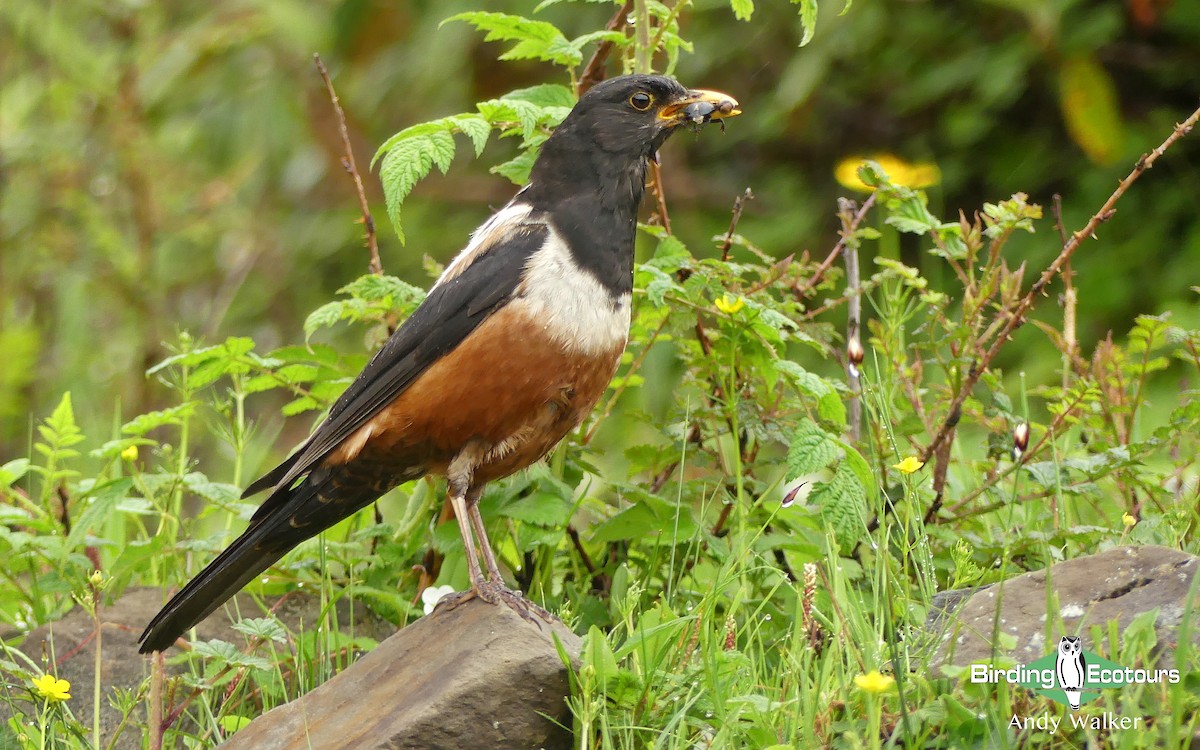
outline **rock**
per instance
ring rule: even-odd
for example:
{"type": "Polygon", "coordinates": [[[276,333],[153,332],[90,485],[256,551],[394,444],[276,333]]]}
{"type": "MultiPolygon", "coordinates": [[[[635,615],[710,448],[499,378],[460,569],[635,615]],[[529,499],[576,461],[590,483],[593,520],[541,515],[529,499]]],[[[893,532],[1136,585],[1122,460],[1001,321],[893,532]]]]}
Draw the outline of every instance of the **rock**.
{"type": "Polygon", "coordinates": [[[305,696],[265,713],[220,746],[224,750],[307,750],[311,748],[425,750],[476,748],[571,748],[571,717],[564,697],[569,694],[568,673],[553,644],[553,633],[573,659],[578,657],[583,642],[563,624],[528,623],[507,606],[493,606],[475,598],[449,610],[443,606],[392,636],[351,666],[305,696]]]}
{"type": "MultiPolygon", "coordinates": [[[[150,660],[137,654],[137,639],[146,624],[165,602],[163,590],[157,587],[131,587],[118,599],[101,607],[102,638],[101,663],[101,726],[105,744],[109,741],[122,718],[109,700],[115,689],[135,691],[149,675],[150,660]]],[[[57,660],[56,675],[71,682],[70,709],[86,729],[91,729],[95,660],[95,623],[83,607],[75,607],[62,620],[35,628],[21,642],[19,648],[31,659],[40,664],[43,654],[53,654],[57,660]]],[[[201,640],[220,639],[239,645],[245,643],[245,637],[233,630],[226,612],[235,611],[246,617],[260,616],[260,607],[250,595],[238,594],[236,609],[223,607],[198,626],[197,633],[201,640]]],[[[289,630],[310,629],[319,621],[322,604],[319,595],[295,591],[273,612],[289,630]]],[[[355,633],[379,640],[394,632],[395,627],[357,603],[352,617],[346,600],[338,602],[338,622],[355,622],[355,633]]],[[[143,702],[119,737],[114,750],[141,749],[146,718],[143,702]]],[[[4,732],[9,716],[6,702],[0,701],[0,747],[6,747],[4,732]]],[[[168,674],[178,674],[187,671],[186,665],[167,663],[168,674]]],[[[40,707],[28,703],[22,710],[28,716],[35,716],[40,707]]],[[[0,634],[7,641],[20,636],[17,632],[0,634]]],[[[268,605],[273,606],[279,598],[268,599],[268,605]]],[[[18,698],[22,693],[14,691],[11,696],[18,698]]]]}
{"type": "MultiPolygon", "coordinates": [[[[950,595],[936,598],[925,627],[927,631],[942,633],[930,665],[936,674],[945,665],[963,666],[992,659],[997,603],[999,607],[999,630],[1016,647],[1009,649],[997,644],[996,653],[1013,657],[1018,664],[1027,664],[1049,654],[1061,635],[1083,635],[1088,650],[1092,625],[1101,626],[1107,633],[1107,623],[1115,618],[1123,631],[1137,615],[1158,609],[1155,625],[1161,667],[1172,668],[1178,627],[1184,617],[1189,591],[1200,568],[1200,557],[1159,546],[1126,546],[1056,564],[1047,571],[1030,572],[1001,583],[979,588],[954,612],[958,599],[950,595]],[[1052,614],[1052,643],[1046,644],[1047,579],[1057,598],[1058,611],[1052,614]]],[[[1192,637],[1200,647],[1200,628],[1192,628],[1192,637]]],[[[1192,603],[1193,613],[1200,610],[1199,601],[1192,603]]]]}

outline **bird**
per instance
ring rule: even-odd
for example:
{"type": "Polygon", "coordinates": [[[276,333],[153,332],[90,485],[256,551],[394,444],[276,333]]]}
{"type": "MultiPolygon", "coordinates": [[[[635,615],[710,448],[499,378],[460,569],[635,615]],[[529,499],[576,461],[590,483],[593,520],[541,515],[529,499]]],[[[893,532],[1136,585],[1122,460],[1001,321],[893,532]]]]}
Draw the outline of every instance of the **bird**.
{"type": "Polygon", "coordinates": [[[460,596],[510,606],[525,618],[546,613],[505,585],[477,505],[486,483],[511,475],[541,459],[586,418],[614,376],[627,340],[630,325],[635,231],[649,163],[672,132],[741,114],[738,101],[721,92],[688,88],[667,76],[634,74],[606,79],[587,90],[542,146],[525,187],[473,232],[466,247],[446,266],[422,302],[395,331],[331,407],[325,419],[286,460],[246,487],[243,497],[270,490],[244,532],[164,605],[139,637],[140,653],[163,651],[297,545],[355,513],[401,483],[430,475],[446,477],[448,500],[457,519],[465,551],[471,588],[460,596]]]}

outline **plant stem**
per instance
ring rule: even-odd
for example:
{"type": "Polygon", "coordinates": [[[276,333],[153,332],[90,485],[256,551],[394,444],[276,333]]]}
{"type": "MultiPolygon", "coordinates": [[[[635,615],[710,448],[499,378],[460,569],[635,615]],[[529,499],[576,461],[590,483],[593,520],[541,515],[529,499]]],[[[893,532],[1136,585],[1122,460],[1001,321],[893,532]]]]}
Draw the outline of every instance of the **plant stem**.
{"type": "Polygon", "coordinates": [[[635,48],[634,73],[647,74],[652,73],[652,64],[653,50],[650,37],[650,17],[647,0],[634,0],[635,28],[635,48]]]}

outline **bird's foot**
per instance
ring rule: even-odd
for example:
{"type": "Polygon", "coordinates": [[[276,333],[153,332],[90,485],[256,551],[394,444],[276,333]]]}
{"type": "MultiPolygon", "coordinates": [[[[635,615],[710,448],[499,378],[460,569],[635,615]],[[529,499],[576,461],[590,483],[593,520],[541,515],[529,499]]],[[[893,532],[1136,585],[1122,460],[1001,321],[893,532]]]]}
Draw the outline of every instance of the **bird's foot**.
{"type": "Polygon", "coordinates": [[[449,611],[454,609],[460,605],[478,596],[477,592],[472,588],[464,591],[446,594],[439,598],[434,608],[436,610],[442,610],[449,611]]]}
{"type": "Polygon", "coordinates": [[[474,591],[483,600],[495,605],[505,604],[524,619],[540,627],[534,615],[548,623],[552,623],[555,618],[552,614],[526,598],[521,592],[510,589],[501,583],[493,581],[482,581],[474,591]]]}

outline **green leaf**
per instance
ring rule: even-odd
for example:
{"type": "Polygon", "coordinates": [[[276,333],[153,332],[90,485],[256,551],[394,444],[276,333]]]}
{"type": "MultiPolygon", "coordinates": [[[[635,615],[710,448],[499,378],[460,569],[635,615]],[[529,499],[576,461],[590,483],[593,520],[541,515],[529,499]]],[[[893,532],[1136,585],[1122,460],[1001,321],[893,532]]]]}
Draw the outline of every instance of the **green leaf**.
{"type": "Polygon", "coordinates": [[[262,657],[242,653],[236,646],[223,640],[216,639],[207,641],[201,641],[193,643],[193,654],[214,659],[220,666],[241,666],[264,670],[270,670],[272,666],[268,660],[262,657]]]}
{"type": "Polygon", "coordinates": [[[736,19],[742,21],[749,21],[753,15],[754,9],[754,5],[753,0],[730,0],[730,4],[736,19]]]}
{"type": "Polygon", "coordinates": [[[86,508],[73,521],[70,533],[64,544],[64,549],[69,552],[79,548],[85,540],[86,534],[94,528],[103,525],[112,514],[120,502],[126,498],[133,484],[132,477],[123,477],[94,488],[83,498],[87,503],[86,508]]]}
{"type": "Polygon", "coordinates": [[[555,528],[563,525],[569,520],[573,505],[557,494],[545,492],[537,492],[505,507],[500,513],[504,516],[539,526],[555,528]]]}
{"type": "Polygon", "coordinates": [[[831,527],[843,549],[853,547],[866,531],[865,523],[867,510],[866,491],[855,472],[846,461],[842,461],[830,481],[816,484],[809,496],[809,502],[819,508],[822,522],[831,527]]]}
{"type": "Polygon", "coordinates": [[[474,11],[457,14],[446,19],[443,24],[456,21],[463,21],[486,33],[484,41],[511,41],[516,43],[498,58],[505,61],[531,59],[549,62],[570,68],[578,66],[582,61],[582,55],[552,23],[528,19],[521,16],[495,12],[474,11]]]}
{"type": "Polygon", "coordinates": [[[383,158],[380,168],[380,178],[383,185],[388,215],[402,244],[406,241],[400,221],[400,208],[404,200],[417,182],[428,174],[435,165],[445,174],[456,151],[453,136],[445,129],[435,129],[428,127],[436,123],[426,123],[407,129],[389,141],[391,145],[383,158]]]}
{"type": "Polygon", "coordinates": [[[20,479],[29,471],[30,463],[28,459],[23,458],[12,460],[0,466],[0,487],[7,488],[20,479]]]}
{"type": "Polygon", "coordinates": [[[790,441],[787,460],[789,480],[819,471],[825,468],[841,454],[838,441],[811,420],[805,419],[798,424],[790,441]]]}
{"type": "Polygon", "coordinates": [[[233,629],[251,638],[259,638],[265,641],[270,640],[279,643],[284,643],[288,640],[286,631],[280,622],[273,618],[265,617],[263,618],[249,618],[241,620],[232,624],[233,629]]]}
{"type": "MultiPolygon", "coordinates": [[[[798,46],[803,47],[807,45],[813,37],[816,25],[818,8],[817,0],[792,0],[793,4],[800,5],[800,16],[803,33],[801,40],[798,46]]],[[[850,8],[851,0],[847,0],[843,13],[850,8]]]]}
{"type": "Polygon", "coordinates": [[[570,110],[578,100],[570,87],[559,84],[541,84],[535,86],[512,91],[502,97],[502,99],[515,99],[531,103],[544,108],[563,108],[570,110]]]}
{"type": "Polygon", "coordinates": [[[198,404],[192,400],[167,409],[149,412],[138,416],[123,425],[121,430],[124,434],[141,436],[154,429],[167,425],[182,425],[185,420],[192,416],[198,404]]]}

